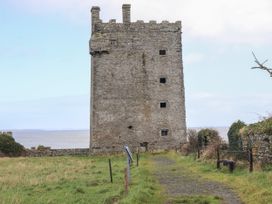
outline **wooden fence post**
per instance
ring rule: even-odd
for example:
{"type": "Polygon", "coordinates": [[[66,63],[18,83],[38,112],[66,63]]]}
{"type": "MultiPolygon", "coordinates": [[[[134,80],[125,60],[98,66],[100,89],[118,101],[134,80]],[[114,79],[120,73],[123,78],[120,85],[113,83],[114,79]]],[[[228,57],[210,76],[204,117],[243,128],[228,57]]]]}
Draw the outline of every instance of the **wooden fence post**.
{"type": "Polygon", "coordinates": [[[220,152],[218,147],[216,151],[217,151],[217,169],[220,169],[220,152]]]}
{"type": "Polygon", "coordinates": [[[233,173],[235,166],[235,162],[234,161],[230,161],[229,164],[229,169],[230,173],[233,173]]]}
{"type": "Polygon", "coordinates": [[[200,156],[200,150],[198,146],[197,151],[197,157],[199,160],[200,156]]]}
{"type": "Polygon", "coordinates": [[[250,147],[249,150],[249,172],[253,172],[253,156],[252,147],[250,147]]]}
{"type": "Polygon", "coordinates": [[[112,184],[113,182],[112,172],[111,159],[109,159],[109,160],[109,166],[110,180],[112,184]]]}

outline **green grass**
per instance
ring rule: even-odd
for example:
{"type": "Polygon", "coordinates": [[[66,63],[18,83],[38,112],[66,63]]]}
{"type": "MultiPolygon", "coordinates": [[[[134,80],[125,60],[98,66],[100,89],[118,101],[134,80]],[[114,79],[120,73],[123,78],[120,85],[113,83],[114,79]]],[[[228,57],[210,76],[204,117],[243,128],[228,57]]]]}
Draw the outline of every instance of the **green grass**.
{"type": "MultiPolygon", "coordinates": [[[[132,182],[127,195],[124,191],[124,169],[126,166],[126,160],[124,155],[110,156],[72,157],[52,157],[30,158],[0,158],[0,204],[62,204],[79,203],[98,204],[102,203],[109,204],[113,203],[128,204],[148,203],[153,204],[165,203],[166,200],[173,204],[178,203],[215,204],[220,203],[220,198],[211,196],[186,196],[171,198],[167,198],[164,191],[152,175],[152,173],[156,167],[152,161],[152,154],[143,154],[141,158],[139,167],[133,166],[131,169],[132,182]],[[113,171],[113,185],[109,180],[108,158],[111,158],[113,171]]],[[[176,175],[180,169],[187,170],[189,174],[197,174],[208,179],[224,183],[232,187],[239,195],[244,203],[250,204],[261,203],[272,203],[272,171],[257,171],[249,174],[246,168],[237,168],[231,175],[226,168],[218,171],[215,167],[215,163],[197,161],[190,157],[181,156],[172,152],[163,155],[176,161],[172,168],[176,175]]]]}
{"type": "Polygon", "coordinates": [[[234,173],[229,173],[227,168],[223,167],[221,170],[217,170],[216,167],[215,162],[208,161],[194,160],[193,157],[187,156],[181,156],[177,154],[173,153],[168,153],[166,156],[178,162],[174,167],[178,173],[179,168],[185,169],[193,173],[214,181],[222,182],[231,187],[236,191],[243,202],[249,204],[253,204],[272,203],[272,171],[263,171],[259,170],[252,173],[249,173],[247,168],[238,166],[234,171],[234,173]]]}
{"type": "Polygon", "coordinates": [[[47,204],[92,203],[96,204],[103,203],[107,204],[114,203],[161,203],[164,199],[161,193],[161,189],[154,179],[150,175],[151,168],[146,156],[141,157],[140,167],[133,166],[131,169],[132,182],[128,194],[124,193],[124,169],[126,165],[126,161],[123,155],[105,157],[101,156],[89,157],[53,157],[31,158],[0,158],[0,204],[38,204],[40,203],[47,204]],[[113,185],[110,181],[109,177],[108,160],[111,157],[113,173],[113,185]]]}

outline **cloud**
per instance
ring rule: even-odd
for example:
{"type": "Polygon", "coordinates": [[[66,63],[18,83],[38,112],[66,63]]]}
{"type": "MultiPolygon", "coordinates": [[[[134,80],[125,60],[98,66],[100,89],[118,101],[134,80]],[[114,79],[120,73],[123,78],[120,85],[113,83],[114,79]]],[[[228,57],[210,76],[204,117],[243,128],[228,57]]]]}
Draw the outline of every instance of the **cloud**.
{"type": "MultiPolygon", "coordinates": [[[[219,0],[205,0],[170,0],[166,1],[162,0],[136,0],[138,1],[129,0],[125,2],[132,4],[132,20],[142,19],[147,21],[151,19],[160,21],[166,19],[173,21],[182,19],[185,35],[196,38],[203,38],[215,41],[234,43],[250,43],[254,44],[265,43],[272,43],[272,13],[272,1],[268,0],[219,0]]],[[[121,19],[121,6],[124,1],[118,0],[79,0],[45,0],[11,0],[12,4],[20,8],[39,13],[50,13],[54,12],[74,20],[87,22],[89,19],[88,17],[91,6],[96,5],[101,6],[101,16],[104,21],[113,18],[121,19]]]]}

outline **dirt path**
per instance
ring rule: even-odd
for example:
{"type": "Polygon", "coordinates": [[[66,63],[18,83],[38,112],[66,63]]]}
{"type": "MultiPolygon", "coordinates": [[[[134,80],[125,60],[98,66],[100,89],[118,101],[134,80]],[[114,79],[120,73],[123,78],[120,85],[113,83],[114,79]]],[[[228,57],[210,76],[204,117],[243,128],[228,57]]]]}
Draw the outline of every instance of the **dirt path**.
{"type": "Polygon", "coordinates": [[[172,197],[188,195],[190,196],[203,195],[207,196],[208,195],[218,196],[218,197],[222,198],[222,203],[227,204],[240,204],[242,203],[233,191],[229,188],[225,186],[220,183],[211,181],[201,178],[196,175],[191,175],[188,171],[174,168],[175,161],[169,159],[169,158],[159,155],[153,157],[156,165],[156,170],[155,174],[161,184],[164,186],[169,197],[172,197]]]}

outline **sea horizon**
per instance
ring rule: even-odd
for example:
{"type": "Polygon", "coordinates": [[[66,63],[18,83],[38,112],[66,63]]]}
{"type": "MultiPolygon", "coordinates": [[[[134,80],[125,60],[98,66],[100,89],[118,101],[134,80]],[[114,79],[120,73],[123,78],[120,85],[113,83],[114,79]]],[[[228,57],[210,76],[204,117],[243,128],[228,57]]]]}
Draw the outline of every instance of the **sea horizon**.
{"type": "MultiPolygon", "coordinates": [[[[1,131],[11,131],[15,140],[27,148],[36,147],[40,145],[46,146],[55,149],[78,148],[88,148],[90,143],[90,130],[88,129],[32,129],[7,129],[1,131]]],[[[210,128],[214,129],[218,131],[223,140],[228,141],[227,136],[227,132],[229,127],[225,127],[188,127],[188,129],[193,129],[198,131],[204,128],[210,128]]]]}

